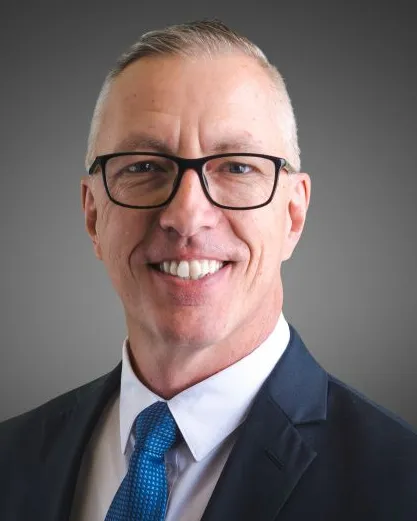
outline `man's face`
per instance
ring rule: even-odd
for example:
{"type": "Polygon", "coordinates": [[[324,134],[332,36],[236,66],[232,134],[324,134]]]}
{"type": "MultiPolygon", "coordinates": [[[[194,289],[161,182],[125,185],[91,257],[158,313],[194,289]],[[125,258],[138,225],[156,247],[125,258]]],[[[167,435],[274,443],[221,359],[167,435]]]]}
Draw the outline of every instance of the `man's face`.
{"type": "MultiPolygon", "coordinates": [[[[234,350],[246,342],[255,342],[268,334],[282,308],[281,262],[290,256],[302,231],[309,195],[309,177],[305,174],[292,177],[282,171],[274,199],[267,207],[246,211],[226,210],[214,206],[206,199],[196,172],[187,170],[174,200],[166,207],[149,210],[129,209],[114,204],[107,198],[100,176],[82,180],[82,194],[88,232],[93,240],[96,254],[104,263],[114,286],[124,305],[128,327],[154,342],[176,347],[200,349],[215,345],[234,345],[234,350]],[[182,259],[213,259],[227,263],[218,272],[194,281],[161,273],[151,266],[162,262],[182,259]]],[[[195,158],[221,152],[251,152],[287,157],[280,131],[280,106],[267,75],[254,60],[238,54],[196,60],[174,57],[145,58],[128,66],[115,81],[106,103],[96,147],[96,154],[138,150],[169,153],[186,158],[195,158]]]]}

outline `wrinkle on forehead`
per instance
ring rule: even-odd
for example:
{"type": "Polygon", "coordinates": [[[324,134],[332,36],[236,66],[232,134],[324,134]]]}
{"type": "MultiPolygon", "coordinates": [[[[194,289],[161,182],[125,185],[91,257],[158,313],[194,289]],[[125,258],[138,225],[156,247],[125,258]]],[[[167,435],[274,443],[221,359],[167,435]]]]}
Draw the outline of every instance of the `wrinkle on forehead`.
{"type": "Polygon", "coordinates": [[[275,143],[279,142],[279,126],[277,122],[277,99],[272,94],[269,79],[259,66],[247,61],[239,62],[211,63],[213,70],[205,71],[198,63],[170,59],[133,63],[117,78],[109,95],[107,110],[104,111],[100,137],[100,153],[146,149],[177,155],[194,155],[235,151],[278,153],[275,143]],[[237,63],[237,68],[232,68],[233,63],[237,63]],[[270,134],[276,134],[272,140],[270,134]]]}
{"type": "Polygon", "coordinates": [[[179,139],[181,125],[179,116],[153,111],[145,111],[138,113],[133,111],[125,113],[121,111],[116,110],[108,111],[108,117],[103,118],[102,130],[99,135],[100,149],[100,153],[106,153],[125,152],[137,150],[152,150],[168,154],[175,150],[179,139]]]}
{"type": "MultiPolygon", "coordinates": [[[[177,147],[173,145],[172,133],[167,134],[167,139],[164,139],[160,129],[150,129],[147,131],[133,132],[129,134],[121,140],[117,142],[114,148],[114,152],[145,151],[152,151],[164,154],[172,155],[176,155],[177,151],[177,147]]],[[[233,151],[240,152],[259,151],[264,146],[262,140],[256,139],[247,131],[243,131],[238,133],[231,132],[230,136],[226,135],[223,137],[214,139],[207,148],[207,151],[213,154],[232,152],[233,151]]]]}

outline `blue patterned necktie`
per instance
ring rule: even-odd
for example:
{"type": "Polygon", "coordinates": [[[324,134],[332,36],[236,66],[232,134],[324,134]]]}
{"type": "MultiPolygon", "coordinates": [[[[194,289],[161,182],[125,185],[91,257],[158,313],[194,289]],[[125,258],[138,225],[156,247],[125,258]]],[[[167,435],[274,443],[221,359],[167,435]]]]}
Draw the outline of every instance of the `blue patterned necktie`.
{"type": "Polygon", "coordinates": [[[177,438],[177,427],[166,403],[159,401],[148,407],[137,416],[135,429],[136,433],[135,447],[130,460],[128,471],[113,500],[104,521],[164,521],[168,495],[168,486],[165,467],[164,456],[167,450],[171,449],[177,438]]]}

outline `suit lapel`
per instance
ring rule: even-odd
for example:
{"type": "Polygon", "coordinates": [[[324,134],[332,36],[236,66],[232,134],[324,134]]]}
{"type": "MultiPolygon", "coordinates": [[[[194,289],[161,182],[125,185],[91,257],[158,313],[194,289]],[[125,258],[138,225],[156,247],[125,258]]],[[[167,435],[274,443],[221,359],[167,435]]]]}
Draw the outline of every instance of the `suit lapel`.
{"type": "Polygon", "coordinates": [[[30,512],[30,519],[46,521],[65,521],[69,519],[78,473],[85,448],[105,406],[120,385],[121,363],[112,372],[68,395],[70,399],[66,405],[47,417],[44,421],[42,437],[40,443],[40,460],[37,464],[41,470],[38,479],[33,485],[28,503],[28,512],[30,512]]]}
{"type": "Polygon", "coordinates": [[[281,359],[262,388],[245,422],[241,427],[237,440],[203,516],[202,521],[228,521],[236,519],[240,521],[273,521],[288,499],[303,474],[315,458],[316,452],[303,439],[296,426],[302,424],[324,420],[326,416],[327,394],[327,374],[312,358],[294,329],[290,326],[291,335],[289,344],[281,359]]]}
{"type": "Polygon", "coordinates": [[[272,521],[286,501],[302,475],[315,457],[315,452],[306,445],[297,431],[290,423],[281,410],[270,400],[262,400],[255,407],[243,428],[215,489],[201,521],[228,521],[233,520],[272,521]]]}
{"type": "MultiPolygon", "coordinates": [[[[280,511],[303,474],[314,459],[316,452],[303,440],[296,425],[324,420],[326,416],[327,390],[327,374],[311,357],[294,329],[290,326],[291,335],[288,347],[259,393],[246,420],[242,426],[237,440],[203,516],[202,521],[272,521],[280,511]]],[[[112,372],[74,392],[68,394],[68,400],[45,418],[39,443],[40,448],[38,461],[28,462],[28,468],[41,468],[29,493],[27,504],[28,519],[47,521],[68,521],[70,515],[75,488],[83,454],[86,446],[105,406],[120,386],[121,363],[112,372]]]]}

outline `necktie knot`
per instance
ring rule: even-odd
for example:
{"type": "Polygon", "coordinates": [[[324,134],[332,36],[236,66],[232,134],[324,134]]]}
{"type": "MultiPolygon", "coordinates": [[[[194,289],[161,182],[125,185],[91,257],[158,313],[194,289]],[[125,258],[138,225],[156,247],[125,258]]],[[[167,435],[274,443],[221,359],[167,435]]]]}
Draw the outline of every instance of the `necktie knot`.
{"type": "Polygon", "coordinates": [[[135,450],[142,450],[158,458],[163,458],[165,453],[172,447],[175,442],[177,435],[177,427],[174,419],[171,414],[166,402],[159,401],[150,406],[139,414],[136,420],[136,424],[135,428],[136,434],[135,450]]]}

